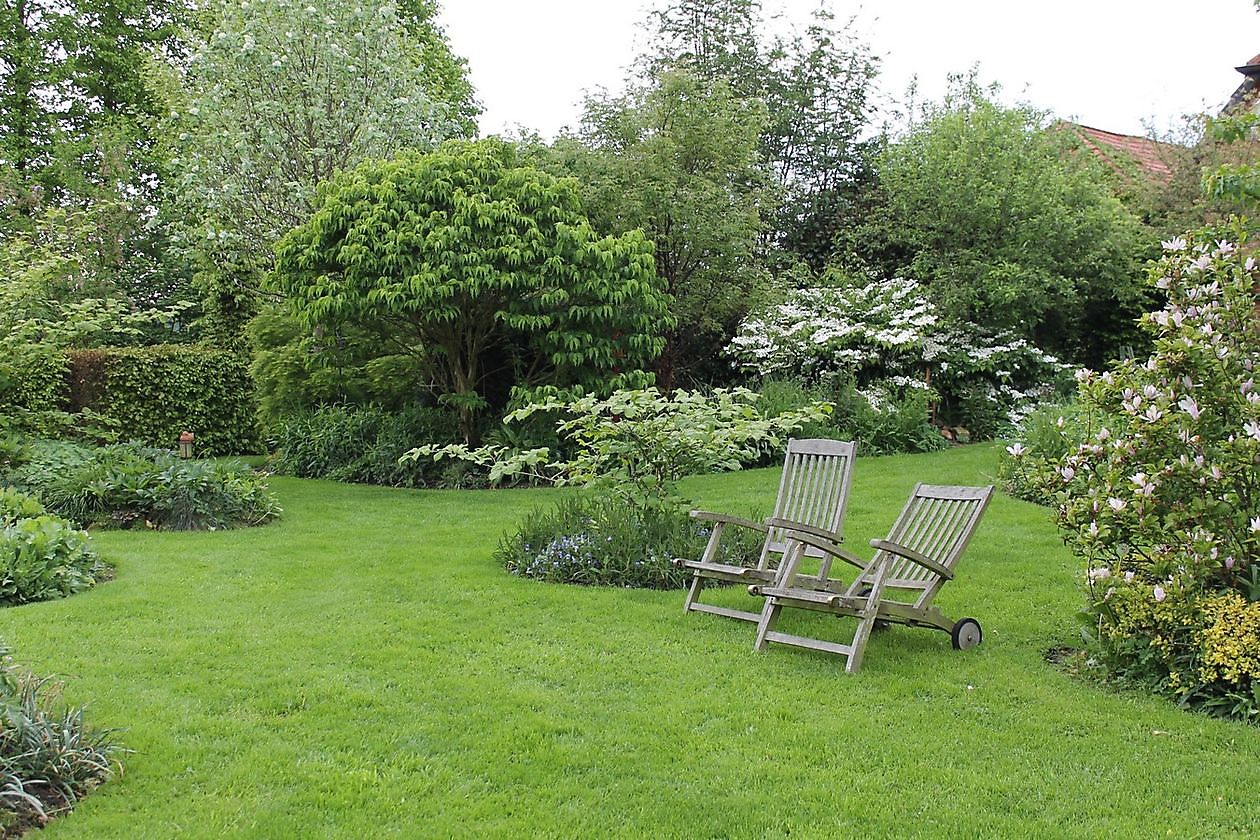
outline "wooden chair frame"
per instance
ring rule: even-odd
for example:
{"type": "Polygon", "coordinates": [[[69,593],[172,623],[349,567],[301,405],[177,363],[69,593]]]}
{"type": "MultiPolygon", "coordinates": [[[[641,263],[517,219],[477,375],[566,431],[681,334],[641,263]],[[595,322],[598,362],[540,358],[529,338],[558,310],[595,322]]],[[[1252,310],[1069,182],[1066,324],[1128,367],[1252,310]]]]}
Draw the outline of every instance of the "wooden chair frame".
{"type": "MultiPolygon", "coordinates": [[[[692,571],[692,578],[684,604],[684,612],[699,611],[752,622],[760,621],[761,613],[723,607],[699,602],[699,595],[709,580],[739,583],[774,582],[783,556],[796,542],[790,535],[792,529],[805,528],[833,545],[840,542],[856,450],[856,443],[821,439],[791,439],[788,446],[773,515],[762,523],[734,516],[698,510],[691,511],[692,518],[713,524],[705,551],[699,560],[674,559],[675,565],[692,571]],[[724,529],[728,525],[755,530],[766,535],[756,566],[750,567],[719,562],[718,554],[724,529]]],[[[808,545],[801,549],[804,555],[820,559],[820,572],[814,576],[800,575],[801,580],[812,578],[819,586],[836,586],[829,576],[832,557],[827,551],[808,545]]]]}
{"type": "Polygon", "coordinates": [[[918,483],[885,540],[870,540],[876,554],[868,563],[837,546],[813,528],[784,526],[794,544],[785,554],[774,582],[749,586],[749,593],[766,597],[753,647],[762,651],[770,641],[845,655],[847,673],[859,670],[868,638],[879,622],[938,629],[950,633],[954,647],[960,649],[977,645],[982,637],[979,623],[970,617],[951,622],[931,603],[942,586],[954,577],[954,567],[970,542],[991,497],[994,488],[931,485],[918,483]],[[783,607],[800,608],[859,618],[852,642],[841,644],[773,631],[773,626],[783,607]],[[808,548],[827,553],[861,570],[848,587],[823,587],[808,574],[803,580],[795,571],[808,548]]]}

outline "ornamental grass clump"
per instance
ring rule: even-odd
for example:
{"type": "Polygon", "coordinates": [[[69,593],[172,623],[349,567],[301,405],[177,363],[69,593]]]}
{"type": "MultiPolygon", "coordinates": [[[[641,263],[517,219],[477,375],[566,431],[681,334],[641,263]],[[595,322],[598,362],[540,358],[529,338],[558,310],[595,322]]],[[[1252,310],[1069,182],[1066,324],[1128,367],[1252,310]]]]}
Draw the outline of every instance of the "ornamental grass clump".
{"type": "Polygon", "coordinates": [[[13,664],[7,646],[0,640],[0,837],[16,836],[25,829],[44,825],[52,818],[70,811],[82,797],[112,776],[119,767],[115,758],[121,751],[111,731],[93,730],[85,724],[83,707],[69,708],[60,705],[60,683],[21,671],[13,664]]]}
{"type": "Polygon", "coordinates": [[[1260,721],[1260,606],[1260,392],[1256,380],[1260,373],[1260,269],[1238,242],[1201,237],[1164,242],[1165,256],[1152,270],[1153,283],[1168,299],[1165,307],[1142,318],[1155,347],[1148,361],[1123,361],[1099,376],[1084,370],[1079,376],[1082,405],[1111,418],[1054,469],[1060,489],[1059,522],[1068,543],[1086,561],[1087,619],[1094,656],[1110,676],[1176,697],[1182,704],[1237,718],[1260,721]]]}

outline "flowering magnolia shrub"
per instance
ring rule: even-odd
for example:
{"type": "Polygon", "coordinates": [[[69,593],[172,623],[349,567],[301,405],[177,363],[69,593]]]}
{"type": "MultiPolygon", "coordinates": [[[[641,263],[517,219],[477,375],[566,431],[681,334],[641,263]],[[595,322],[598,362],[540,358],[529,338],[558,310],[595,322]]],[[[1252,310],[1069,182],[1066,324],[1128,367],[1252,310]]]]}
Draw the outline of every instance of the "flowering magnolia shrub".
{"type": "Polygon", "coordinates": [[[896,390],[919,389],[939,398],[951,421],[970,424],[983,419],[983,435],[997,431],[999,425],[1014,422],[1052,394],[1067,368],[1052,356],[1016,337],[983,335],[977,327],[944,319],[914,279],[872,279],[864,283],[842,280],[832,286],[801,289],[790,292],[783,301],[754,313],[742,322],[726,351],[741,369],[762,377],[789,374],[816,381],[838,374],[852,375],[863,386],[877,381],[896,390]],[[998,419],[977,416],[991,406],[1000,407],[998,419]]]}
{"type": "Polygon", "coordinates": [[[1144,683],[1211,711],[1255,720],[1260,711],[1258,601],[1260,592],[1260,395],[1256,382],[1260,360],[1260,319],[1257,312],[1260,273],[1255,260],[1230,241],[1188,241],[1180,238],[1164,243],[1165,257],[1151,272],[1156,286],[1167,295],[1167,306],[1142,318],[1153,338],[1154,352],[1146,362],[1122,362],[1100,376],[1084,371],[1079,375],[1082,404],[1114,417],[1056,466],[1060,491],[1059,522],[1068,542],[1087,563],[1088,614],[1101,661],[1113,675],[1144,683]]]}
{"type": "Polygon", "coordinates": [[[1020,439],[1000,452],[997,475],[1005,492],[1014,497],[1050,507],[1057,503],[1062,481],[1057,469],[1063,458],[1078,451],[1080,445],[1091,437],[1094,429],[1109,422],[1104,418],[1100,419],[1080,404],[1072,403],[1064,405],[1045,405],[1033,411],[1020,424],[1020,439]]]}

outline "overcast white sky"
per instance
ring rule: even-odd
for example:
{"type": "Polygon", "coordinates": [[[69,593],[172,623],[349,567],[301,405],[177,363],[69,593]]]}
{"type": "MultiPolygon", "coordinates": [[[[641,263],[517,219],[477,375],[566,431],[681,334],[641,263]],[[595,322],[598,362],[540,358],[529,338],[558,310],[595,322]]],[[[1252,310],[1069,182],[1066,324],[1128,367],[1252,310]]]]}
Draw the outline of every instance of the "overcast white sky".
{"type": "MultiPolygon", "coordinates": [[[[865,3],[828,0],[838,22],[856,15],[856,30],[881,58],[880,91],[898,99],[916,74],[922,94],[934,99],[944,91],[946,75],[979,64],[982,81],[1001,81],[1006,101],[1023,100],[1088,125],[1122,133],[1147,134],[1146,123],[1163,132],[1182,114],[1207,110],[1214,113],[1244,78],[1233,69],[1260,52],[1260,17],[1251,0],[869,0],[865,3]]],[[[665,0],[443,0],[442,21],[455,52],[469,60],[472,81],[485,108],[481,121],[482,134],[510,132],[520,125],[552,138],[562,126],[576,125],[583,90],[602,87],[619,90],[643,37],[638,26],[650,8],[665,4],[665,0]]],[[[766,12],[804,23],[820,0],[762,0],[766,12]]]]}

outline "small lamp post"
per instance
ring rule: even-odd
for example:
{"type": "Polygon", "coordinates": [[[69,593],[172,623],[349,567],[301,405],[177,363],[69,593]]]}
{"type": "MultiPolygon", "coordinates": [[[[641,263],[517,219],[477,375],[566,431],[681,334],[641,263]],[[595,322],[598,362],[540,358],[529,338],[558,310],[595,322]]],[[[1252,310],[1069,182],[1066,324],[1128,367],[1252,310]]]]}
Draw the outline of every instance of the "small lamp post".
{"type": "Polygon", "coordinates": [[[179,457],[183,459],[190,459],[193,455],[193,445],[195,436],[192,432],[184,431],[179,435],[178,442],[179,457]]]}

